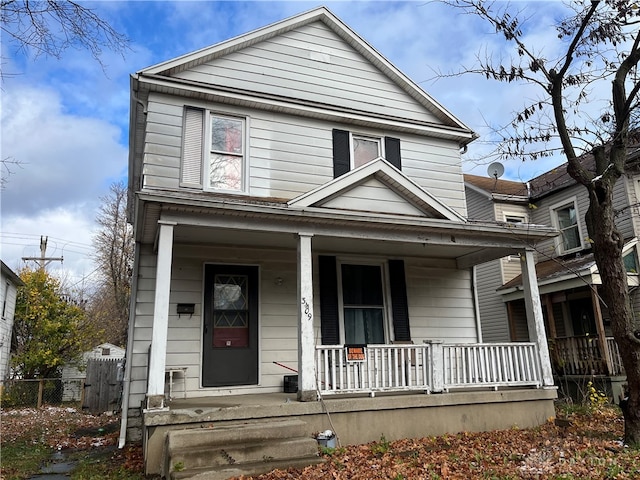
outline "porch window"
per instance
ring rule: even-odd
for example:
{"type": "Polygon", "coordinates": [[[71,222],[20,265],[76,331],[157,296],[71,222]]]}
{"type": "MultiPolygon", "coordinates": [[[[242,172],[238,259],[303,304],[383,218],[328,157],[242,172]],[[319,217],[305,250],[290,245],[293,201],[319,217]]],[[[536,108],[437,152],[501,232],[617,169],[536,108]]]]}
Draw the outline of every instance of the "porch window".
{"type": "Polygon", "coordinates": [[[575,202],[562,205],[558,207],[552,208],[554,224],[559,230],[561,234],[561,240],[558,246],[560,253],[568,253],[581,248],[580,228],[578,221],[578,216],[575,202]]]}
{"type": "Polygon", "coordinates": [[[384,325],[384,304],[381,269],[379,266],[342,264],[341,268],[343,299],[344,325],[344,344],[385,344],[384,325]]]}
{"type": "Polygon", "coordinates": [[[387,260],[388,292],[383,286],[383,264],[372,265],[368,264],[339,263],[336,257],[320,255],[318,259],[320,291],[320,309],[322,345],[350,344],[364,344],[383,343],[387,340],[410,342],[411,338],[404,261],[399,259],[391,259],[387,260]]]}

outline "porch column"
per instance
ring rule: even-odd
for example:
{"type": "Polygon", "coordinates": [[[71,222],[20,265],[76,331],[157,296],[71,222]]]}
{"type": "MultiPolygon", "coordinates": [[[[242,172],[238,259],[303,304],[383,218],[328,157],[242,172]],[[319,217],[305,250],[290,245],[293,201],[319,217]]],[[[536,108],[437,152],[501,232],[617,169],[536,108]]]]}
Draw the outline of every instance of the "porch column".
{"type": "Polygon", "coordinates": [[[158,238],[154,309],[153,315],[152,338],[149,357],[147,396],[146,403],[147,409],[161,409],[165,407],[164,400],[166,353],[168,328],[169,304],[171,273],[174,223],[160,221],[158,238]]]}
{"type": "Polygon", "coordinates": [[[298,392],[297,397],[299,401],[317,401],[317,393],[315,363],[315,342],[313,328],[314,319],[313,314],[313,302],[312,254],[311,243],[312,234],[300,233],[298,244],[298,302],[299,306],[298,319],[299,330],[298,341],[298,392]]]}
{"type": "Polygon", "coordinates": [[[527,321],[530,338],[535,339],[538,347],[541,365],[543,386],[553,386],[554,383],[544,323],[535,267],[535,262],[533,251],[527,249],[522,257],[522,274],[527,321]]]}
{"type": "Polygon", "coordinates": [[[592,301],[598,337],[599,346],[606,370],[606,375],[613,375],[613,366],[611,361],[611,357],[608,344],[600,306],[600,299],[597,285],[591,285],[591,289],[592,301]]]}

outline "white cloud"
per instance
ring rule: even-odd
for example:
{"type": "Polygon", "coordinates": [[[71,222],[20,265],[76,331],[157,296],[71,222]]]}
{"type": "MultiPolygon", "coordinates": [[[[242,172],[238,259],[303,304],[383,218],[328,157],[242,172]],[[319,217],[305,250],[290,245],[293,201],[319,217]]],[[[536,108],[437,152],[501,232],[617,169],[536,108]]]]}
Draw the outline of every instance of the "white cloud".
{"type": "Polygon", "coordinates": [[[108,184],[126,174],[127,150],[120,142],[121,130],[104,120],[73,115],[64,112],[59,94],[49,89],[13,86],[3,96],[2,123],[2,158],[9,157],[22,164],[7,180],[6,186],[2,193],[2,217],[18,215],[32,215],[41,210],[95,201],[108,190],[108,184]]]}

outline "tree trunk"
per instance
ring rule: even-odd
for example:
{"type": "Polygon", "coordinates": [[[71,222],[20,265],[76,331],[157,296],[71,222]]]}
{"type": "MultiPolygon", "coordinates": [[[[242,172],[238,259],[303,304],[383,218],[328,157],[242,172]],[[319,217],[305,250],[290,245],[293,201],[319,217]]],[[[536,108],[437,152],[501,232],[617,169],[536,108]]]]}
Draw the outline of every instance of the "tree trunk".
{"type": "Polygon", "coordinates": [[[628,396],[621,404],[625,423],[625,443],[629,445],[640,446],[640,342],[634,335],[635,326],[626,279],[626,271],[622,257],[623,240],[615,225],[613,203],[613,192],[615,180],[607,182],[595,181],[587,186],[590,198],[590,206],[586,215],[586,222],[590,238],[593,243],[593,252],[602,283],[601,292],[609,312],[614,337],[618,345],[627,376],[628,396]]]}

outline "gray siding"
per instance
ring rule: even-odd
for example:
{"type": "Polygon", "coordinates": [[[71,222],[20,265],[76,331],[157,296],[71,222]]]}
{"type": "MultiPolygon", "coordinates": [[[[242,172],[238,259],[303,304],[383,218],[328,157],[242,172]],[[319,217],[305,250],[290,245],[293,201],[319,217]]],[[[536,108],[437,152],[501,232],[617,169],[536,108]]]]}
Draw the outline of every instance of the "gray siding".
{"type": "MultiPolygon", "coordinates": [[[[347,125],[340,125],[308,118],[301,118],[288,115],[210,104],[194,101],[191,106],[208,108],[217,112],[243,116],[248,119],[249,133],[249,194],[258,197],[273,197],[291,199],[333,180],[332,133],[333,128],[353,129],[347,125]]],[[[454,142],[386,131],[367,129],[357,129],[358,133],[383,137],[392,135],[401,139],[402,172],[431,194],[463,216],[466,212],[459,148],[454,142]]],[[[181,139],[185,100],[176,97],[154,94],[150,96],[143,171],[145,188],[180,188],[181,139]],[[170,131],[172,135],[159,135],[160,131],[170,131]]],[[[361,200],[368,200],[365,194],[361,200]]]]}
{"type": "Polygon", "coordinates": [[[496,291],[502,284],[501,260],[495,260],[476,267],[476,278],[480,320],[481,320],[482,338],[484,342],[506,342],[510,341],[510,335],[506,305],[502,300],[501,295],[496,291]]]}
{"type": "Polygon", "coordinates": [[[180,78],[203,83],[291,98],[379,114],[437,123],[437,119],[414,100],[373,65],[324,24],[318,22],[283,34],[253,46],[247,47],[175,75],[180,78]]]}
{"type": "Polygon", "coordinates": [[[481,221],[495,221],[493,203],[491,199],[469,187],[465,188],[466,200],[468,211],[468,217],[470,220],[481,221]]]}

